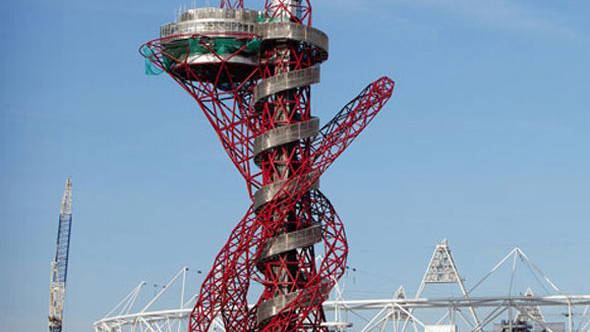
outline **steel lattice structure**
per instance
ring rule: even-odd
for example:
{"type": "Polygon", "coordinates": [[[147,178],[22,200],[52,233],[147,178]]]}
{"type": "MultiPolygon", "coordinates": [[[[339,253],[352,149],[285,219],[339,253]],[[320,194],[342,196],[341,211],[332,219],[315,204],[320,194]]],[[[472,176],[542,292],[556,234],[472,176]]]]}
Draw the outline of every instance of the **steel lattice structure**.
{"type": "Polygon", "coordinates": [[[67,178],[65,188],[60,208],[57,240],[56,243],[56,253],[51,265],[50,299],[48,323],[50,332],[61,332],[63,323],[63,310],[65,299],[70,239],[71,234],[72,214],[72,186],[71,179],[67,178]]]}
{"type": "MultiPolygon", "coordinates": [[[[445,241],[437,245],[424,276],[414,297],[408,297],[404,288],[400,287],[391,297],[376,298],[346,299],[346,278],[340,281],[329,299],[322,304],[330,320],[324,326],[335,332],[356,331],[430,332],[437,327],[453,327],[457,330],[473,332],[499,332],[501,327],[506,331],[514,331],[508,326],[514,322],[524,321],[533,326],[532,332],[590,332],[590,294],[566,294],[519,248],[515,248],[497,262],[491,270],[479,279],[474,279],[469,288],[465,284],[445,241]],[[465,291],[453,296],[424,297],[425,289],[436,286],[446,288],[448,284],[454,284],[465,291]],[[529,278],[522,289],[514,288],[513,279],[523,279],[529,269],[536,275],[529,278]],[[503,276],[501,285],[489,281],[496,278],[510,268],[511,274],[503,276]]],[[[147,282],[142,282],[101,319],[94,323],[95,332],[180,332],[186,329],[192,306],[197,296],[186,299],[188,268],[183,268],[153,296],[145,286],[147,282]]],[[[210,331],[226,331],[220,316],[213,321],[210,331]]],[[[398,266],[407,266],[406,261],[398,266]]],[[[348,281],[355,278],[349,275],[348,281]]]]}
{"type": "Polygon", "coordinates": [[[309,0],[267,0],[263,12],[245,9],[242,1],[221,1],[220,8],[195,8],[180,12],[177,22],[162,26],[161,37],[144,45],[140,51],[147,59],[166,72],[193,96],[216,132],[230,158],[246,181],[252,204],[215,259],[211,270],[203,284],[190,319],[190,331],[207,332],[218,316],[227,331],[325,331],[325,316],[322,304],[344,271],[348,249],[343,225],[329,200],[319,190],[319,178],[376,116],[393,93],[394,82],[386,76],[370,84],[322,128],[311,112],[311,85],[320,81],[320,64],[328,59],[328,36],[312,27],[312,8],[309,0]],[[248,307],[247,298],[252,282],[259,283],[264,288],[255,307],[248,307]],[[323,243],[323,260],[316,262],[316,243],[323,243]]]}

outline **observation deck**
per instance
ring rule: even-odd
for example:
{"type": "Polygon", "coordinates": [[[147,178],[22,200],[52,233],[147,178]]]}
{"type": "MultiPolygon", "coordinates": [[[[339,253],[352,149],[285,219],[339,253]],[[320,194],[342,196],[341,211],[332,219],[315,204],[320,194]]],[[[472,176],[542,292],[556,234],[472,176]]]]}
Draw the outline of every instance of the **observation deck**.
{"type": "Polygon", "coordinates": [[[179,14],[176,22],[163,25],[160,29],[162,53],[166,54],[163,65],[169,70],[182,79],[209,82],[221,85],[233,82],[243,82],[259,63],[258,57],[260,42],[257,25],[262,16],[259,11],[244,9],[203,8],[192,8],[184,11],[179,14]],[[225,70],[220,70],[222,66],[226,66],[225,70]]]}

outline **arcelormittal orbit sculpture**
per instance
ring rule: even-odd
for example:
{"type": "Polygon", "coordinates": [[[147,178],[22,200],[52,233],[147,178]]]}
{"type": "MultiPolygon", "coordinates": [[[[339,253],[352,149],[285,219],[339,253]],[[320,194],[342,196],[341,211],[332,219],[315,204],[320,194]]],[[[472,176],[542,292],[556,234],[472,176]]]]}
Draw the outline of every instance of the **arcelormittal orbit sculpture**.
{"type": "Polygon", "coordinates": [[[372,83],[322,127],[318,118],[311,115],[310,85],[320,82],[320,64],[328,59],[328,36],[312,26],[312,11],[310,0],[266,0],[264,11],[244,9],[243,1],[221,1],[220,8],[196,8],[180,11],[176,22],[161,27],[161,38],[149,42],[141,48],[141,53],[154,65],[165,71],[193,96],[216,132],[230,158],[245,179],[252,204],[217,256],[211,270],[203,284],[189,324],[191,332],[207,332],[216,317],[220,317],[227,331],[327,331],[322,304],[345,269],[348,248],[342,223],[329,200],[319,191],[319,178],[373,119],[392,95],[394,82],[385,76],[372,83]],[[255,306],[248,307],[247,296],[252,282],[260,283],[263,289],[255,306]],[[319,243],[323,249],[320,256],[315,255],[319,243]]]}

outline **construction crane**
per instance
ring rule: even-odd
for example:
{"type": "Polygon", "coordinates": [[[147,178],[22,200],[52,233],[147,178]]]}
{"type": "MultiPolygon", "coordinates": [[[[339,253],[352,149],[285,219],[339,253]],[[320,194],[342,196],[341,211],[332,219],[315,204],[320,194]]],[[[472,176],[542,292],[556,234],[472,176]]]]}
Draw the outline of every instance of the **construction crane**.
{"type": "Polygon", "coordinates": [[[68,260],[72,218],[72,183],[69,177],[65,184],[65,188],[61,204],[60,210],[57,241],[57,246],[55,258],[51,262],[50,302],[49,309],[49,332],[62,332],[63,313],[67,275],[68,260]]]}

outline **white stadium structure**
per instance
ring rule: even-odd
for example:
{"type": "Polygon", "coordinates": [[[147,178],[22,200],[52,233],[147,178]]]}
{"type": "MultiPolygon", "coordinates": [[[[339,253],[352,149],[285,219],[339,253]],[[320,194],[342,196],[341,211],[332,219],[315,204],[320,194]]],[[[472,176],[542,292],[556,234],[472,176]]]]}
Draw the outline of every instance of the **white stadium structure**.
{"type": "MultiPolygon", "coordinates": [[[[451,254],[447,240],[437,244],[415,296],[407,296],[403,287],[399,287],[390,298],[364,299],[345,299],[346,291],[342,281],[324,305],[328,318],[327,327],[332,331],[450,332],[462,331],[481,332],[487,331],[494,332],[525,331],[536,332],[590,332],[590,295],[566,295],[520,248],[514,248],[477,282],[468,288],[451,254]],[[483,286],[501,269],[509,271],[507,280],[502,281],[503,294],[480,294],[489,290],[483,286]],[[440,284],[457,285],[457,296],[433,298],[424,297],[425,291],[440,284]],[[526,271],[535,282],[523,289],[516,289],[515,280],[521,271],[526,271]]],[[[95,332],[176,332],[187,331],[187,321],[196,297],[186,297],[187,276],[189,269],[185,266],[170,281],[148,296],[147,283],[143,281],[101,319],[94,323],[95,332]],[[176,308],[161,309],[165,298],[170,302],[171,296],[176,308]]],[[[211,331],[225,331],[220,321],[211,326],[211,331]]],[[[496,284],[492,289],[499,289],[496,284]]]]}

